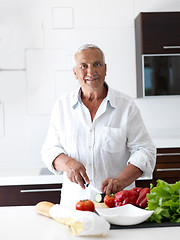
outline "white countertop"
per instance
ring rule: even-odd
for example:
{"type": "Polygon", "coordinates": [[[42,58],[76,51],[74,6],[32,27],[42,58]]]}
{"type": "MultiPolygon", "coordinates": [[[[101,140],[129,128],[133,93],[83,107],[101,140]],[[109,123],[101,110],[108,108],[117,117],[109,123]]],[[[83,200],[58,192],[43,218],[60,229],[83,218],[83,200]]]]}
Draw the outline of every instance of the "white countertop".
{"type": "Polygon", "coordinates": [[[11,185],[25,185],[44,184],[55,184],[62,183],[63,179],[63,178],[62,174],[58,175],[55,175],[51,173],[46,169],[44,168],[40,169],[36,168],[30,168],[24,169],[18,168],[20,169],[0,169],[0,186],[11,185]]]}
{"type": "Polygon", "coordinates": [[[34,206],[24,206],[22,207],[0,207],[0,232],[2,240],[64,240],[86,240],[104,239],[107,240],[140,240],[144,239],[149,240],[160,240],[158,239],[168,240],[175,236],[179,236],[180,232],[180,227],[147,228],[131,229],[110,230],[106,237],[74,237],[69,227],[61,224],[52,219],[36,214],[34,206]]]}
{"type": "Polygon", "coordinates": [[[180,128],[174,128],[170,129],[149,129],[149,133],[152,139],[154,144],[155,144],[156,148],[176,148],[180,147],[180,128]]]}

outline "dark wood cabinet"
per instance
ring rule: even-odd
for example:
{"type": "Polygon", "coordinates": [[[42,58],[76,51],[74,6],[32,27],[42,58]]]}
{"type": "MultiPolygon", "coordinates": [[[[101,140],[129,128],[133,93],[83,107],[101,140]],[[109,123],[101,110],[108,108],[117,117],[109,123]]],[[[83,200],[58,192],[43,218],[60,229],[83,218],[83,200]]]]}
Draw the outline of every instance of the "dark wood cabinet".
{"type": "Polygon", "coordinates": [[[157,151],[157,160],[155,169],[153,175],[153,183],[155,184],[157,180],[157,179],[161,179],[169,183],[175,183],[176,181],[180,181],[180,148],[158,148],[157,151]]]}
{"type": "Polygon", "coordinates": [[[180,181],[180,148],[157,148],[157,154],[156,165],[153,174],[153,179],[147,180],[142,180],[136,181],[136,186],[141,187],[149,187],[151,182],[152,184],[153,182],[154,187],[155,185],[156,187],[157,179],[160,179],[165,181],[168,183],[173,184],[178,181],[180,181]]]}
{"type": "Polygon", "coordinates": [[[0,186],[0,206],[21,206],[36,205],[38,202],[43,201],[47,201],[55,203],[60,203],[61,192],[62,184],[40,184],[38,185],[14,185],[0,186]]]}
{"type": "Polygon", "coordinates": [[[149,188],[150,188],[150,184],[152,183],[152,179],[148,180],[137,180],[136,183],[136,187],[149,188]]]}
{"type": "Polygon", "coordinates": [[[137,86],[137,97],[151,96],[158,95],[179,95],[180,90],[179,83],[179,58],[173,56],[180,55],[180,12],[143,12],[138,15],[135,20],[135,30],[136,52],[136,64],[137,86]],[[175,59],[170,59],[172,55],[175,59]],[[169,56],[168,58],[164,56],[169,56]]]}
{"type": "Polygon", "coordinates": [[[140,13],[137,17],[135,21],[136,35],[136,42],[139,43],[140,50],[141,54],[156,54],[160,53],[164,54],[171,53],[180,53],[180,12],[152,12],[150,13],[140,13]]]}

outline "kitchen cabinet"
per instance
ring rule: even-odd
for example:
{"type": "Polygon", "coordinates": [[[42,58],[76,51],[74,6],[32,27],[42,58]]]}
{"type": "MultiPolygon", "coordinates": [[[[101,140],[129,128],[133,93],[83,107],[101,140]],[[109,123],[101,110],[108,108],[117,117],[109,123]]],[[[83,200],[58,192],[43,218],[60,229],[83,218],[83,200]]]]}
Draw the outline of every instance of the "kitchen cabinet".
{"type": "Polygon", "coordinates": [[[145,179],[143,180],[137,180],[136,183],[136,187],[149,188],[150,188],[150,183],[152,183],[152,179],[145,179]]]}
{"type": "Polygon", "coordinates": [[[151,182],[155,187],[157,179],[160,179],[165,181],[171,184],[176,183],[174,182],[180,181],[180,148],[157,148],[157,154],[156,165],[153,174],[153,178],[148,180],[137,180],[136,182],[136,186],[141,187],[149,187],[151,182]]]}
{"type": "Polygon", "coordinates": [[[153,175],[153,184],[155,184],[157,180],[157,179],[161,179],[169,183],[175,183],[176,181],[180,181],[180,148],[158,148],[157,151],[157,160],[155,169],[153,175]]]}
{"type": "Polygon", "coordinates": [[[49,172],[47,168],[16,168],[12,169],[0,169],[0,206],[22,206],[35,205],[41,201],[49,201],[55,203],[59,203],[60,201],[62,184],[63,182],[63,178],[62,174],[55,175],[49,172]]]}
{"type": "Polygon", "coordinates": [[[43,201],[49,201],[55,203],[60,203],[60,199],[61,193],[62,184],[37,184],[33,185],[14,185],[0,186],[0,206],[21,206],[36,205],[38,202],[43,201]]]}
{"type": "Polygon", "coordinates": [[[138,48],[137,50],[142,54],[155,54],[162,53],[160,54],[173,53],[180,53],[180,33],[179,29],[180,23],[180,12],[149,12],[151,13],[145,12],[147,13],[140,13],[135,20],[136,36],[136,43],[138,48]]]}
{"type": "Polygon", "coordinates": [[[179,29],[180,23],[180,12],[147,12],[145,13],[141,13],[136,17],[135,22],[136,55],[136,63],[137,85],[137,97],[151,96],[158,95],[180,95],[179,76],[180,52],[180,33],[179,29]]]}

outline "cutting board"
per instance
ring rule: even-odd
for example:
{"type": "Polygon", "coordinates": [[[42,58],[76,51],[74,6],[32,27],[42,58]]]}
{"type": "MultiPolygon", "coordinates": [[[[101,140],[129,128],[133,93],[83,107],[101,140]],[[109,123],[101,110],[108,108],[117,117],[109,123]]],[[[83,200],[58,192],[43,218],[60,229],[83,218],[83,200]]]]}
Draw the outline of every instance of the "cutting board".
{"type": "Polygon", "coordinates": [[[178,223],[167,222],[159,223],[143,222],[143,223],[135,225],[126,226],[118,225],[111,224],[110,230],[111,229],[127,229],[142,228],[150,228],[165,227],[180,227],[180,224],[178,223]]]}
{"type": "Polygon", "coordinates": [[[109,208],[103,203],[99,203],[95,201],[94,202],[95,208],[109,208]]]}

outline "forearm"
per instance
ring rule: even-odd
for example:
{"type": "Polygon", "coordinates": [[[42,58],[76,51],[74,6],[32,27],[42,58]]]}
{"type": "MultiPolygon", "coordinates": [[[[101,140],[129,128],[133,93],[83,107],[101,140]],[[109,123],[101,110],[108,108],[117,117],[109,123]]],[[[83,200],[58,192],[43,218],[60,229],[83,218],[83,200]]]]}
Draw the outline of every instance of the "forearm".
{"type": "Polygon", "coordinates": [[[83,189],[85,188],[83,180],[83,178],[86,183],[89,183],[89,179],[87,175],[85,166],[80,162],[64,154],[61,154],[55,158],[53,162],[53,167],[54,165],[55,170],[60,171],[65,171],[67,175],[67,176],[70,180],[71,181],[80,185],[83,189]]]}
{"type": "Polygon", "coordinates": [[[60,171],[67,171],[68,165],[70,162],[71,161],[75,160],[68,156],[64,154],[61,154],[55,158],[53,162],[53,166],[55,170],[60,171]]]}
{"type": "Polygon", "coordinates": [[[120,172],[118,176],[114,178],[108,178],[104,180],[101,186],[101,191],[104,192],[108,195],[112,193],[114,193],[118,192],[122,190],[128,186],[132,183],[138,178],[142,175],[143,172],[140,169],[133,165],[129,163],[126,167],[122,172],[120,172]]]}
{"type": "Polygon", "coordinates": [[[122,186],[123,189],[130,185],[132,183],[141,176],[143,172],[137,167],[131,164],[128,164],[124,170],[120,173],[119,174],[117,177],[117,179],[121,182],[122,186]]]}

